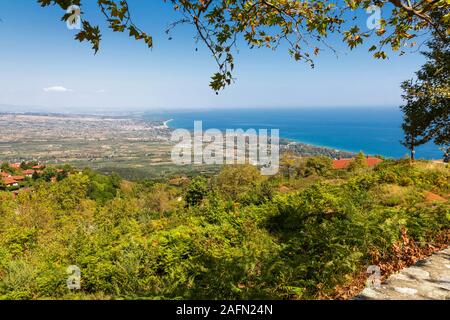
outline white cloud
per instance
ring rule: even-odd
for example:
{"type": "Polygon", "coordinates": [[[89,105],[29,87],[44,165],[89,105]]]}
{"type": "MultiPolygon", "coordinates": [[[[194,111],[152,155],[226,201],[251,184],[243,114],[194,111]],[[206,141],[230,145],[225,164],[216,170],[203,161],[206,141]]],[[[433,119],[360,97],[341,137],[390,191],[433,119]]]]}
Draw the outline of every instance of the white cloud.
{"type": "Polygon", "coordinates": [[[49,87],[42,89],[46,92],[72,92],[75,90],[64,88],[66,87],[60,86],[51,86],[53,87],[49,87]]]}
{"type": "Polygon", "coordinates": [[[100,93],[98,94],[102,93],[106,93],[106,90],[102,89],[98,90],[96,90],[95,93],[100,93]]]}

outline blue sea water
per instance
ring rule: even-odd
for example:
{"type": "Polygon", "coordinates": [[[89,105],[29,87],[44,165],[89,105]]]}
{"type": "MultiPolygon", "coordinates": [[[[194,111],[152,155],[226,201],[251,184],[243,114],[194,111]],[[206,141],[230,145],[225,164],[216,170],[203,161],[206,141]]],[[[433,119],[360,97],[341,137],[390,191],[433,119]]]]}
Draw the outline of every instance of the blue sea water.
{"type": "MultiPolygon", "coordinates": [[[[367,154],[374,155],[382,155],[386,157],[401,158],[408,154],[408,150],[401,145],[402,133],[401,127],[402,117],[401,111],[397,107],[359,108],[326,108],[275,108],[253,109],[226,109],[167,112],[163,116],[167,119],[174,119],[167,124],[172,128],[184,128],[192,130],[196,120],[203,120],[203,129],[217,128],[221,130],[241,128],[245,130],[251,128],[280,129],[280,137],[300,142],[342,150],[357,152],[362,151],[367,154]]],[[[438,159],[442,157],[442,153],[436,145],[431,143],[417,148],[416,154],[417,158],[438,159]]]]}

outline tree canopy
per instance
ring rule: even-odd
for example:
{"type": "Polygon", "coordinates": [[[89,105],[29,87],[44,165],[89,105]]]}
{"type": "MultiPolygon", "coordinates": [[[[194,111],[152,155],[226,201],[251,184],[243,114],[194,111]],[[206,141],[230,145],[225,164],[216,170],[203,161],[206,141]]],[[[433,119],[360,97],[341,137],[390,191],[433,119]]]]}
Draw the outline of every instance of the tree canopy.
{"type": "MultiPolygon", "coordinates": [[[[388,56],[384,48],[389,47],[400,52],[402,47],[412,46],[416,44],[416,38],[426,31],[433,30],[443,38],[447,38],[450,22],[450,14],[444,14],[439,21],[431,19],[433,13],[449,7],[449,0],[346,0],[340,1],[316,0],[312,1],[304,0],[161,0],[172,5],[174,10],[180,13],[180,18],[171,24],[168,31],[177,25],[186,24],[193,26],[197,33],[196,40],[203,42],[210,51],[218,66],[218,71],[212,77],[210,85],[214,90],[221,90],[233,81],[234,55],[238,38],[244,39],[249,47],[265,47],[275,49],[282,44],[288,46],[289,53],[296,60],[303,60],[314,66],[313,57],[317,55],[324,49],[334,50],[326,40],[331,33],[340,33],[351,50],[373,34],[379,37],[378,44],[371,46],[368,50],[374,52],[374,57],[384,59],[388,56]],[[374,10],[378,8],[390,13],[379,19],[377,27],[372,30],[363,31],[355,22],[358,9],[374,10]],[[445,26],[443,32],[439,26],[445,26]]],[[[116,32],[126,32],[134,39],[144,41],[151,49],[154,45],[152,36],[138,27],[133,21],[128,2],[124,0],[97,0],[98,6],[111,29],[116,32]]],[[[92,21],[82,20],[82,30],[76,36],[77,40],[90,42],[95,53],[100,49],[101,31],[99,26],[94,25],[92,21]]],[[[37,0],[43,6],[57,5],[65,10],[72,5],[76,5],[83,9],[84,0],[37,0]]],[[[73,19],[73,12],[63,15],[63,20],[73,19]]]]}
{"type": "MultiPolygon", "coordinates": [[[[412,151],[412,159],[414,154],[414,147],[432,140],[438,145],[443,147],[444,153],[449,151],[450,147],[450,38],[441,38],[438,33],[434,32],[434,37],[428,43],[429,50],[421,53],[426,57],[427,61],[416,74],[415,78],[404,82],[402,86],[404,93],[403,97],[406,103],[401,108],[404,114],[404,118],[403,129],[405,133],[405,139],[402,143],[412,151]]],[[[448,8],[447,10],[435,15],[433,18],[438,22],[443,15],[449,12],[448,8]]]]}

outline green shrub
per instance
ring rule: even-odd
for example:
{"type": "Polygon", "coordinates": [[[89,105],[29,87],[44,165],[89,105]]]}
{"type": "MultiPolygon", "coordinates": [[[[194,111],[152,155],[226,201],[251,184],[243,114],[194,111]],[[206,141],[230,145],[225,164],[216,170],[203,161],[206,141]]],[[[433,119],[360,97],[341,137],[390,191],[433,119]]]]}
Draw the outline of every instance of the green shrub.
{"type": "Polygon", "coordinates": [[[158,183],[130,184],[115,176],[104,176],[89,170],[68,177],[56,183],[35,182],[32,193],[21,193],[15,200],[8,192],[0,192],[0,299],[124,299],[138,298],[161,299],[270,299],[316,298],[333,293],[337,285],[347,284],[355,273],[373,263],[371,254],[375,251],[384,257],[392,255],[393,245],[402,238],[403,229],[417,246],[431,245],[437,236],[450,229],[450,208],[448,202],[430,203],[424,199],[424,191],[435,190],[445,197],[448,187],[448,168],[435,167],[426,162],[411,165],[404,161],[387,161],[376,168],[346,172],[346,178],[334,179],[332,173],[325,173],[316,158],[310,166],[316,172],[307,178],[280,176],[268,179],[261,177],[257,169],[250,166],[234,166],[225,168],[216,179],[194,178],[187,187],[158,183]],[[66,270],[72,264],[81,269],[81,291],[68,291],[66,270]],[[182,194],[189,205],[185,207],[178,197],[182,194]],[[287,191],[275,192],[287,184],[287,191]]]}
{"type": "Polygon", "coordinates": [[[199,205],[207,194],[208,192],[207,180],[203,177],[196,177],[189,183],[185,196],[185,200],[187,205],[190,206],[194,206],[199,205]]]}

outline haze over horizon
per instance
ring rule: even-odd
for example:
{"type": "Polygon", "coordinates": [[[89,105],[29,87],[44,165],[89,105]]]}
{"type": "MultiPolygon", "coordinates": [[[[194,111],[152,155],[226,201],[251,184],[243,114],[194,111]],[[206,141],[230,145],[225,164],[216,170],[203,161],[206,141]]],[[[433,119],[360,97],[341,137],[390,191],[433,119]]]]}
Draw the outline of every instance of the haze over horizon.
{"type": "Polygon", "coordinates": [[[215,106],[205,107],[200,106],[194,107],[176,107],[130,108],[131,107],[115,108],[77,107],[66,107],[62,108],[57,106],[53,107],[41,106],[26,106],[7,104],[0,104],[0,113],[42,113],[61,114],[114,115],[141,114],[145,114],[166,115],[175,112],[183,113],[192,111],[195,112],[205,111],[240,110],[283,110],[287,111],[292,110],[350,110],[354,109],[367,110],[396,110],[401,111],[397,105],[376,106],[286,106],[240,106],[236,107],[232,106],[226,107],[213,107],[215,106]]]}
{"type": "MultiPolygon", "coordinates": [[[[158,1],[144,3],[134,0],[129,2],[135,23],[154,36],[155,47],[151,51],[142,43],[133,40],[125,34],[114,33],[105,28],[104,20],[93,2],[84,7],[85,17],[103,27],[103,39],[98,54],[94,55],[89,44],[76,42],[73,38],[77,30],[68,30],[60,19],[63,13],[58,7],[42,8],[34,1],[23,2],[0,0],[1,23],[0,28],[2,77],[0,77],[0,105],[29,107],[65,112],[81,110],[108,111],[138,111],[175,109],[261,107],[374,106],[398,106],[401,102],[400,82],[412,77],[414,72],[423,62],[423,57],[417,52],[400,57],[393,53],[387,61],[376,60],[367,52],[368,44],[350,52],[343,44],[339,35],[330,36],[330,43],[341,52],[337,59],[331,51],[323,52],[316,58],[315,69],[311,69],[306,63],[292,61],[284,47],[275,52],[263,49],[248,50],[243,42],[239,44],[239,53],[236,57],[236,82],[217,95],[208,86],[210,77],[216,70],[213,60],[201,42],[196,52],[193,29],[189,26],[178,27],[172,33],[170,42],[165,32],[168,24],[179,18],[169,4],[158,1]]],[[[367,14],[362,12],[359,24],[364,28],[367,14]]]]}

